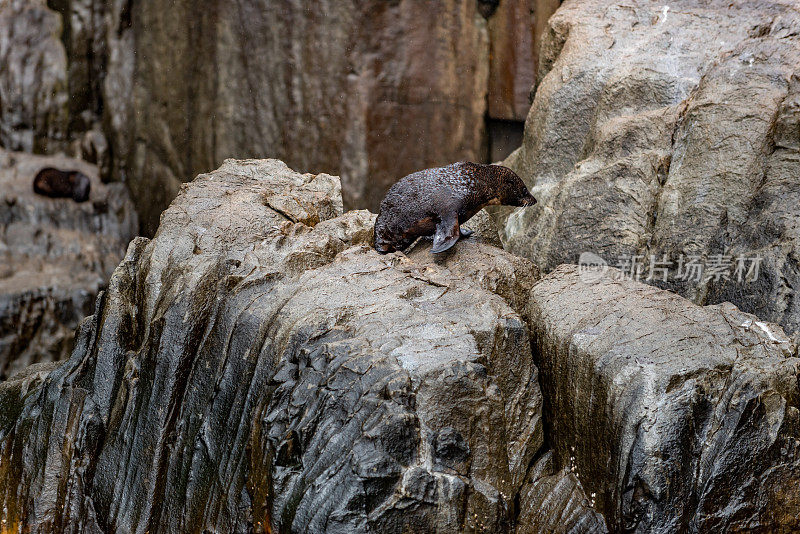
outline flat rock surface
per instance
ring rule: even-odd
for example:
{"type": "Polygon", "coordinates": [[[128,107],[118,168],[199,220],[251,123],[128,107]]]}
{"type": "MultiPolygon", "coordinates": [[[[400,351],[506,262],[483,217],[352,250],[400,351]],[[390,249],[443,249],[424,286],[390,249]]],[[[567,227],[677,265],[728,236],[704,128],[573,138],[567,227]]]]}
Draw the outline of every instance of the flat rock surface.
{"type": "Polygon", "coordinates": [[[122,184],[105,185],[98,179],[96,167],[81,161],[59,156],[42,157],[0,150],[0,380],[32,363],[64,359],[71,352],[75,328],[80,320],[92,313],[95,298],[124,254],[128,241],[137,233],[137,218],[126,190],[122,184]],[[37,172],[44,167],[53,167],[65,170],[79,170],[91,178],[90,199],[84,203],[76,203],[71,199],[56,199],[34,194],[32,184],[37,172]]]}
{"type": "Polygon", "coordinates": [[[579,272],[578,267],[565,264],[534,285],[528,310],[545,402],[546,432],[562,465],[571,465],[589,495],[596,495],[596,507],[605,517],[611,531],[660,532],[797,531],[800,527],[800,425],[798,382],[800,370],[797,348],[778,325],[760,321],[728,304],[700,307],[673,293],[620,277],[617,270],[579,272]]]}

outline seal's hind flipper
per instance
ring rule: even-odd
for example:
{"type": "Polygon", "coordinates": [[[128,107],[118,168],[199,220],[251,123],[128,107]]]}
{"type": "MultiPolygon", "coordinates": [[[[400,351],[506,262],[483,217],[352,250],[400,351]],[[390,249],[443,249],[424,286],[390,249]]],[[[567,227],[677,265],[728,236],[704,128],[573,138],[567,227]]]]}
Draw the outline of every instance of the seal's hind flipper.
{"type": "Polygon", "coordinates": [[[435,253],[444,252],[450,248],[458,241],[461,234],[457,215],[452,217],[444,218],[437,224],[434,236],[433,246],[430,252],[435,253]]]}

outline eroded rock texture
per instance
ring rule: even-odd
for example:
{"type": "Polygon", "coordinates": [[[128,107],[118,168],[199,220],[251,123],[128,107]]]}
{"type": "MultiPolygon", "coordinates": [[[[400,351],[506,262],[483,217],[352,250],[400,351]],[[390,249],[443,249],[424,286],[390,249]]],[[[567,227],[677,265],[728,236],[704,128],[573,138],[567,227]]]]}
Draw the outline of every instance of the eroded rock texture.
{"type": "Polygon", "coordinates": [[[538,44],[543,24],[558,4],[558,0],[516,0],[489,2],[443,0],[431,3],[418,0],[320,3],[252,1],[198,3],[186,0],[169,3],[132,0],[14,0],[3,4],[0,16],[0,147],[38,153],[64,151],[98,165],[103,179],[127,182],[149,236],[156,231],[159,215],[187,178],[214,168],[227,156],[278,156],[300,169],[322,169],[343,175],[345,205],[375,210],[390,184],[412,171],[460,160],[484,161],[488,153],[486,118],[521,121],[526,114],[536,69],[538,44]]]}
{"type": "Polygon", "coordinates": [[[84,162],[64,157],[41,157],[0,150],[0,381],[31,363],[66,358],[72,350],[74,331],[79,322],[92,313],[94,299],[124,254],[128,241],[137,233],[138,223],[128,193],[121,184],[103,184],[98,178],[97,168],[84,162]],[[35,194],[32,185],[37,172],[44,167],[54,167],[64,170],[79,170],[91,178],[91,191],[89,201],[79,204],[70,199],[54,199],[35,194]]]}
{"type": "Polygon", "coordinates": [[[687,280],[672,279],[661,285],[703,304],[728,300],[793,332],[800,328],[800,301],[795,295],[800,284],[798,220],[798,177],[800,173],[800,139],[799,116],[800,13],[793,2],[771,1],[741,3],[684,1],[657,4],[595,1],[565,3],[551,19],[541,48],[540,83],[527,122],[523,146],[505,162],[534,186],[539,205],[503,219],[504,241],[511,251],[527,256],[546,272],[563,263],[577,263],[580,253],[592,250],[614,266],[624,257],[638,256],[648,264],[651,255],[676,265],[682,257],[710,267],[718,255],[730,261],[740,256],[763,258],[758,282],[709,276],[687,280]]]}
{"type": "Polygon", "coordinates": [[[794,532],[800,529],[800,422],[798,382],[800,370],[797,348],[777,325],[765,323],[729,304],[700,307],[673,293],[630,280],[615,280],[620,272],[611,268],[603,277],[596,272],[580,273],[577,266],[561,266],[534,286],[528,308],[545,403],[546,432],[561,463],[574,465],[574,471],[613,531],[654,532],[730,532],[735,531],[794,532]]]}
{"type": "Polygon", "coordinates": [[[104,111],[102,90],[108,53],[106,47],[106,28],[113,20],[106,12],[106,2],[99,0],[10,0],[0,5],[0,148],[38,153],[66,152],[100,166],[105,179],[110,173],[110,154],[102,123],[104,111]]]}
{"type": "Polygon", "coordinates": [[[0,403],[20,415],[0,421],[0,506],[13,528],[63,532],[240,532],[248,529],[307,532],[510,532],[515,526],[517,497],[529,482],[529,468],[542,445],[541,397],[525,322],[501,296],[525,294],[539,275],[530,263],[474,239],[461,242],[452,254],[434,261],[430,253],[378,255],[370,246],[374,216],[364,210],[342,214],[339,179],[326,175],[299,175],[277,160],[232,161],[187,185],[165,214],[154,240],[134,239],[93,316],[81,324],[73,356],[55,370],[37,369],[0,389],[0,403]]]}
{"type": "Polygon", "coordinates": [[[583,534],[608,532],[604,517],[593,509],[594,499],[588,498],[580,481],[574,472],[574,466],[567,464],[559,469],[553,451],[547,451],[544,455],[537,459],[528,476],[528,480],[521,493],[516,532],[520,534],[549,533],[566,533],[583,534]]]}

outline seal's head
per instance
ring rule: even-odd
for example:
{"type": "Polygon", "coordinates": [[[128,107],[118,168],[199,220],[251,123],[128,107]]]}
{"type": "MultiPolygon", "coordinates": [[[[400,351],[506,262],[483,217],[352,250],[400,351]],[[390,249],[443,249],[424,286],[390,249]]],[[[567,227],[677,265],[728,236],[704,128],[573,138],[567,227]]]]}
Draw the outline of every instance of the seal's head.
{"type": "Polygon", "coordinates": [[[76,171],[71,173],[69,178],[72,189],[72,197],[75,202],[83,202],[88,200],[91,187],[91,182],[88,176],[82,173],[76,171]]]}
{"type": "Polygon", "coordinates": [[[497,167],[496,171],[500,179],[498,189],[500,193],[499,198],[500,204],[509,206],[522,207],[533,206],[537,201],[530,193],[521,178],[510,169],[499,165],[492,165],[492,167],[497,167]]]}
{"type": "Polygon", "coordinates": [[[376,220],[374,240],[374,246],[375,250],[382,254],[406,249],[412,244],[416,237],[407,237],[398,234],[390,229],[385,218],[380,216],[376,220]]]}

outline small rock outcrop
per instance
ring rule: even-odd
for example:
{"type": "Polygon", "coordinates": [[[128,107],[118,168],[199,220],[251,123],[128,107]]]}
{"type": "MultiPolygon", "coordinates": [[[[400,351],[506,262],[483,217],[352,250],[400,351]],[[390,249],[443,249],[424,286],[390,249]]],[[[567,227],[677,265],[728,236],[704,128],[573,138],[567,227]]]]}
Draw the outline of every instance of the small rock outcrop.
{"type": "Polygon", "coordinates": [[[577,263],[582,252],[593,252],[613,266],[630,267],[635,260],[646,279],[652,264],[672,266],[667,282],[651,281],[702,304],[730,301],[746,311],[783,326],[789,333],[800,330],[800,300],[795,296],[800,283],[800,241],[798,237],[800,154],[800,13],[792,2],[774,1],[747,3],[678,1],[662,4],[595,1],[566,3],[552,16],[541,48],[540,81],[528,119],[522,147],[505,162],[532,186],[539,205],[500,219],[504,242],[510,251],[528,257],[546,273],[563,263],[577,263]],[[702,273],[687,275],[678,265],[695,264],[702,273]],[[746,276],[756,261],[758,276],[746,276]]]}
{"type": "Polygon", "coordinates": [[[104,184],[99,180],[96,166],[65,157],[42,157],[0,150],[0,381],[31,363],[64,359],[72,352],[74,331],[80,321],[92,313],[94,300],[123,256],[128,243],[138,231],[137,218],[126,189],[122,184],[104,184]],[[45,167],[80,171],[92,181],[89,201],[79,204],[70,199],[54,199],[33,193],[33,178],[45,167]]]}
{"type": "Polygon", "coordinates": [[[800,394],[798,387],[800,364],[796,347],[776,324],[766,323],[727,304],[700,307],[675,294],[620,277],[619,270],[595,271],[564,265],[540,280],[533,288],[528,310],[544,399],[546,432],[562,465],[570,465],[613,531],[650,533],[759,531],[764,532],[796,532],[800,527],[800,394]]]}
{"type": "MultiPolygon", "coordinates": [[[[165,213],[154,240],[134,239],[92,316],[81,325],[72,357],[55,369],[35,369],[0,389],[0,403],[13,411],[0,428],[0,506],[10,524],[41,531],[211,531],[406,532],[513,531],[517,513],[516,502],[542,444],[541,397],[525,321],[500,295],[525,294],[539,276],[531,263],[476,240],[464,240],[453,254],[436,260],[422,248],[410,258],[399,253],[383,256],[371,249],[373,215],[365,211],[342,212],[339,180],[327,175],[300,175],[276,160],[230,162],[187,185],[165,213]]],[[[525,302],[511,300],[521,311],[525,302]]]]}

